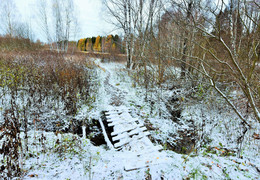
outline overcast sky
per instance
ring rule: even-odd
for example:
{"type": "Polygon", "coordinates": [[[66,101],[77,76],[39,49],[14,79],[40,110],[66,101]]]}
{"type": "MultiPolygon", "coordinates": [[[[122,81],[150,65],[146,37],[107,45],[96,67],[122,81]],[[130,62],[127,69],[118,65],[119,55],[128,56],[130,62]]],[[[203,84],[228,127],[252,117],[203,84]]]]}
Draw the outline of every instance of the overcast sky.
{"type": "MultiPolygon", "coordinates": [[[[114,26],[105,21],[110,19],[106,13],[104,5],[102,4],[102,0],[73,0],[75,5],[77,17],[79,22],[80,32],[75,39],[76,40],[83,38],[101,35],[104,36],[110,34],[121,33],[117,31],[112,31],[115,29],[114,26]]],[[[37,4],[38,0],[12,0],[15,2],[16,8],[19,11],[16,13],[17,19],[21,22],[28,22],[31,26],[33,30],[35,36],[34,40],[39,39],[42,41],[46,42],[45,36],[42,32],[39,27],[39,22],[37,17],[36,17],[38,6],[37,4]]],[[[8,0],[0,0],[0,6],[2,1],[10,1],[8,0]]],[[[212,0],[217,2],[219,0],[212,0]]],[[[0,34],[2,33],[0,30],[0,34]]],[[[226,1],[228,0],[223,0],[226,1]]]]}
{"type": "MultiPolygon", "coordinates": [[[[78,37],[77,38],[89,37],[94,36],[100,35],[115,34],[115,32],[112,32],[114,28],[112,25],[106,22],[105,18],[108,18],[104,12],[104,7],[102,4],[102,0],[74,0],[75,5],[78,10],[77,16],[79,21],[80,27],[80,33],[78,37]]],[[[33,29],[35,35],[35,39],[39,39],[43,41],[46,41],[42,34],[37,26],[36,9],[37,11],[37,0],[14,0],[16,4],[18,11],[17,15],[18,15],[20,20],[30,22],[33,29]]]]}

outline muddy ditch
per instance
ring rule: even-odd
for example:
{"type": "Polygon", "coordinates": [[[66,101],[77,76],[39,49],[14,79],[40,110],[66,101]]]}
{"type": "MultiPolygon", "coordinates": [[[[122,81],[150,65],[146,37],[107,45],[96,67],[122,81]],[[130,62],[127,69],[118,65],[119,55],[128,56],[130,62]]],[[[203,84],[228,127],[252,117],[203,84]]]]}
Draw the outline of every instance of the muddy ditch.
{"type": "MultiPolygon", "coordinates": [[[[178,153],[184,154],[188,154],[193,151],[196,144],[196,139],[197,135],[193,128],[191,126],[190,128],[182,129],[177,131],[177,133],[169,133],[167,139],[163,141],[164,140],[154,138],[153,136],[149,136],[149,139],[155,144],[159,144],[163,146],[166,150],[170,150],[175,152],[178,153]]],[[[150,131],[154,131],[158,132],[161,131],[157,128],[154,128],[150,122],[146,121],[145,120],[145,125],[148,130],[150,131]]]]}
{"type": "MultiPolygon", "coordinates": [[[[69,122],[70,123],[66,123],[63,121],[57,120],[59,121],[49,120],[45,119],[40,121],[41,120],[36,121],[37,125],[29,124],[29,126],[34,128],[36,125],[36,129],[45,130],[43,131],[58,133],[56,132],[65,133],[70,133],[75,134],[81,137],[83,136],[82,125],[83,127],[83,120],[79,120],[75,119],[72,118],[69,122]]],[[[98,146],[102,145],[106,145],[106,143],[103,136],[102,129],[98,120],[94,119],[91,120],[91,121],[87,123],[86,128],[86,136],[94,145],[98,146]]]]}
{"type": "MultiPolygon", "coordinates": [[[[101,126],[98,120],[92,119],[91,122],[86,125],[86,136],[92,143],[93,144],[97,146],[104,145],[106,145],[106,142],[103,135],[101,126]]],[[[83,123],[83,121],[76,121],[76,120],[71,122],[69,128],[67,128],[62,132],[69,133],[67,132],[79,135],[81,138],[83,135],[82,129],[83,123]]]]}
{"type": "MultiPolygon", "coordinates": [[[[173,133],[169,133],[167,139],[165,140],[155,138],[157,137],[149,136],[150,139],[153,143],[162,145],[165,149],[173,151],[177,153],[186,154],[188,154],[194,150],[196,143],[197,136],[197,131],[193,120],[184,121],[182,118],[181,113],[182,113],[181,102],[180,98],[172,96],[165,104],[166,108],[170,115],[169,117],[172,121],[177,130],[177,132],[173,133]]],[[[149,120],[144,121],[146,127],[149,131],[153,131],[157,133],[161,131],[159,130],[161,129],[153,127],[149,120]]],[[[151,107],[153,106],[152,101],[150,101],[151,107]]]]}

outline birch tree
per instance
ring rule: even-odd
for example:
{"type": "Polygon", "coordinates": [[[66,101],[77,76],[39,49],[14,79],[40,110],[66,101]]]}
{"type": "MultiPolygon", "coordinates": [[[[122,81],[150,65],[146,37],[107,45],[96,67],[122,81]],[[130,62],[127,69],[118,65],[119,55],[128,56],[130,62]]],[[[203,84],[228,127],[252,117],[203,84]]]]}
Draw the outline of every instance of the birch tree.
{"type": "Polygon", "coordinates": [[[105,5],[107,9],[109,14],[114,18],[111,22],[113,24],[118,28],[123,30],[123,31],[125,35],[125,46],[127,57],[127,68],[130,68],[132,62],[131,45],[130,38],[131,40],[131,26],[132,28],[131,19],[131,11],[132,13],[131,6],[131,0],[104,0],[104,5],[105,5]]]}
{"type": "Polygon", "coordinates": [[[17,24],[16,20],[16,16],[17,10],[15,5],[13,1],[14,0],[1,0],[0,9],[1,9],[0,13],[1,27],[3,32],[8,35],[12,37],[16,36],[15,35],[16,25],[17,24]]]}
{"type": "Polygon", "coordinates": [[[40,28],[44,35],[47,41],[50,46],[51,51],[53,49],[52,42],[53,44],[53,39],[51,35],[50,28],[50,17],[48,17],[48,11],[47,13],[48,5],[48,1],[42,0],[38,0],[38,15],[40,28]]]}
{"type": "Polygon", "coordinates": [[[46,38],[52,49],[52,46],[54,43],[58,52],[62,51],[67,52],[70,38],[76,35],[77,33],[78,23],[77,19],[75,15],[75,11],[74,4],[72,0],[50,0],[52,1],[39,0],[39,8],[38,10],[39,14],[39,18],[41,26],[41,29],[44,33],[46,38]],[[52,13],[52,16],[50,16],[50,13],[52,13]]]}
{"type": "Polygon", "coordinates": [[[159,0],[121,0],[117,1],[113,0],[104,0],[104,3],[109,13],[112,17],[111,22],[113,24],[117,27],[123,30],[125,37],[125,43],[127,58],[127,68],[135,68],[138,64],[142,64],[145,60],[144,57],[144,53],[147,49],[149,42],[151,38],[154,33],[153,30],[154,24],[156,17],[156,13],[158,13],[158,6],[161,1],[159,0]]]}

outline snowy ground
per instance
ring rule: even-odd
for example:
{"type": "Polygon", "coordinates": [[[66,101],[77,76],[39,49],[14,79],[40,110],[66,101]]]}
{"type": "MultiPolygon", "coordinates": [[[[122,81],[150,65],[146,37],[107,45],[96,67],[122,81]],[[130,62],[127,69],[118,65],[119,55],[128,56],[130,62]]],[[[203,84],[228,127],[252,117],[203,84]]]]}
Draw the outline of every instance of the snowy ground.
{"type": "MultiPolygon", "coordinates": [[[[109,149],[105,145],[101,146],[95,146],[87,139],[71,134],[56,134],[48,132],[38,131],[34,129],[29,132],[30,140],[29,154],[23,161],[24,179],[92,179],[96,180],[103,179],[170,179],[245,179],[259,179],[260,157],[259,151],[260,141],[251,139],[253,133],[259,134],[259,124],[255,124],[255,129],[249,132],[245,139],[242,154],[243,158],[238,158],[232,154],[224,155],[225,149],[234,149],[236,145],[232,135],[232,131],[239,131],[238,119],[234,116],[232,112],[228,113],[219,114],[218,109],[210,106],[204,106],[200,104],[194,104],[186,107],[182,114],[183,120],[195,119],[197,123],[202,123],[202,116],[206,122],[216,122],[216,125],[206,126],[205,132],[212,141],[204,148],[186,155],[176,153],[167,149],[163,150],[165,157],[160,164],[128,172],[124,170],[124,164],[129,154],[122,152],[109,149]],[[230,131],[226,132],[227,127],[230,131]]],[[[95,63],[99,64],[97,81],[100,86],[98,92],[96,101],[91,110],[87,107],[83,107],[78,113],[78,117],[83,116],[86,112],[90,118],[98,119],[101,111],[115,108],[115,101],[119,101],[120,107],[126,107],[132,110],[132,116],[137,117],[144,121],[148,120],[156,130],[151,132],[153,138],[161,142],[169,141],[168,135],[176,133],[179,129],[184,128],[186,124],[176,127],[172,121],[164,116],[159,116],[156,110],[159,106],[165,112],[167,111],[162,102],[157,102],[154,107],[155,110],[151,112],[151,107],[144,99],[145,91],[140,87],[134,87],[133,82],[124,68],[125,64],[109,63],[101,63],[98,61],[95,63]],[[110,87],[104,83],[109,74],[110,87]]],[[[167,96],[168,91],[164,91],[162,96],[167,96]]]]}

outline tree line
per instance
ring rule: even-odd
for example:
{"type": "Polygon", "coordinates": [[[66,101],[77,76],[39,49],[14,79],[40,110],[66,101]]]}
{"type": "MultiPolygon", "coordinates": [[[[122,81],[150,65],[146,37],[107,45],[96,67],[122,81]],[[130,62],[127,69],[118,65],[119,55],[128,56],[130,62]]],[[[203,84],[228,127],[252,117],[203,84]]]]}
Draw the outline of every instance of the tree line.
{"type": "Polygon", "coordinates": [[[84,38],[79,40],[78,39],[77,46],[80,51],[96,52],[100,52],[117,53],[124,53],[125,51],[122,44],[123,43],[121,39],[118,35],[109,35],[107,36],[103,36],[105,37],[100,36],[88,38],[84,38]]]}

